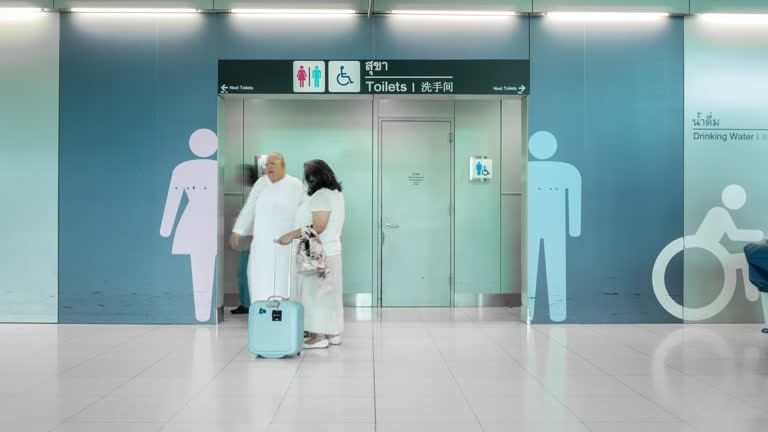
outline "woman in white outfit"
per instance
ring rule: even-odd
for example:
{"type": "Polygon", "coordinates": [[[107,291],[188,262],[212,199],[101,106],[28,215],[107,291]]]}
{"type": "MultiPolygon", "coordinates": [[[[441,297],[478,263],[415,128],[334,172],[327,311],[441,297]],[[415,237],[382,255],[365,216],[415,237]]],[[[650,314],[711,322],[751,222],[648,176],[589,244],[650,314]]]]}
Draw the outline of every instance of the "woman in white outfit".
{"type": "Polygon", "coordinates": [[[305,331],[314,335],[304,342],[304,348],[326,348],[330,345],[340,345],[344,325],[343,308],[342,253],[341,237],[345,216],[345,207],[341,184],[337,180],[331,168],[323,160],[312,160],[304,164],[304,176],[308,187],[307,195],[299,207],[296,218],[297,229],[287,233],[278,240],[280,244],[286,245],[300,237],[302,228],[311,226],[318,234],[325,253],[327,273],[324,277],[314,274],[298,276],[298,290],[300,299],[304,307],[304,317],[305,331]]]}

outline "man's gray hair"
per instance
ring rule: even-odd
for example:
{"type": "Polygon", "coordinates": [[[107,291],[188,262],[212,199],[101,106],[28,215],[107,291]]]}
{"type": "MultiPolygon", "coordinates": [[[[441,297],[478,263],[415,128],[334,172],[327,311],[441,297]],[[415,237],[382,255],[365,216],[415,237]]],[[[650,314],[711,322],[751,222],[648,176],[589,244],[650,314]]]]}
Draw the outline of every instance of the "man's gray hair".
{"type": "Polygon", "coordinates": [[[286,166],[285,161],[285,160],[282,154],[278,152],[271,152],[273,153],[268,154],[268,158],[271,157],[277,158],[280,162],[281,161],[284,167],[286,166]]]}

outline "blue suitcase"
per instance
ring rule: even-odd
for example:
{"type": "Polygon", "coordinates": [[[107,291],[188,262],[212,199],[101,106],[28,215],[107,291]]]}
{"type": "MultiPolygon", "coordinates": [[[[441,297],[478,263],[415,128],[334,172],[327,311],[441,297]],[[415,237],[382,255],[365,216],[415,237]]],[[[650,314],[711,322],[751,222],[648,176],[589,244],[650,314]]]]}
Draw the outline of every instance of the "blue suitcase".
{"type": "MultiPolygon", "coordinates": [[[[249,309],[248,332],[248,349],[252,355],[267,358],[280,358],[299,355],[303,347],[304,335],[304,322],[303,305],[280,296],[273,295],[265,301],[257,301],[252,303],[249,309]]],[[[292,243],[289,255],[289,282],[294,257],[292,243]]],[[[277,259],[277,251],[278,245],[275,241],[275,259],[277,259]]],[[[275,269],[278,267],[275,260],[275,269]]]]}
{"type": "Polygon", "coordinates": [[[266,301],[261,301],[252,303],[249,310],[248,337],[248,347],[251,354],[266,358],[279,358],[299,355],[303,347],[304,331],[303,306],[299,303],[293,302],[280,296],[271,297],[266,301]]]}

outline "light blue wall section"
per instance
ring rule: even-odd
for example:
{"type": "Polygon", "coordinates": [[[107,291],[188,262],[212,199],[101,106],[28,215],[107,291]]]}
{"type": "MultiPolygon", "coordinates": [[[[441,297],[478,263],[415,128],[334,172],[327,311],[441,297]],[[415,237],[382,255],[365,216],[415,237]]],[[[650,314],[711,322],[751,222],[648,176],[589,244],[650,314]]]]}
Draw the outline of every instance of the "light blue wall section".
{"type": "MultiPolygon", "coordinates": [[[[539,131],[550,131],[560,143],[552,161],[570,164],[581,173],[581,232],[579,237],[566,237],[563,212],[553,216],[552,208],[533,205],[534,157],[528,161],[528,247],[540,240],[531,232],[535,223],[551,219],[550,253],[566,252],[566,265],[539,266],[534,322],[550,322],[549,301],[565,291],[568,322],[666,322],[677,321],[660,307],[651,287],[651,273],[656,255],[672,239],[683,235],[683,154],[682,150],[683,80],[683,21],[679,17],[649,22],[593,23],[568,23],[540,17],[531,19],[531,95],[529,99],[529,136],[539,131]],[[547,287],[546,274],[554,275],[565,270],[566,288],[560,283],[547,287]],[[564,250],[555,246],[558,240],[565,243],[564,250]]],[[[682,293],[681,267],[679,261],[668,275],[670,290],[679,298],[682,293]]],[[[547,197],[561,194],[562,179],[553,174],[543,173],[549,183],[542,186],[547,197]]],[[[536,270],[539,256],[529,253],[527,270],[530,275],[536,270]]],[[[523,296],[525,302],[532,294],[530,282],[523,296]]]]}
{"type": "Polygon", "coordinates": [[[391,59],[527,59],[529,50],[529,20],[525,17],[466,17],[404,16],[379,16],[374,18],[375,26],[375,58],[391,59]]]}
{"type": "MultiPolygon", "coordinates": [[[[74,14],[61,16],[61,181],[60,322],[195,323],[190,259],[189,255],[172,255],[172,239],[161,237],[160,226],[172,172],[179,163],[195,158],[188,145],[189,136],[199,128],[216,129],[216,35],[210,15],[156,16],[134,16],[74,14]]],[[[215,223],[209,229],[215,232],[215,223]]]]}
{"type": "Polygon", "coordinates": [[[223,14],[215,17],[218,21],[219,41],[218,57],[222,59],[282,59],[305,58],[342,59],[363,59],[372,57],[373,36],[371,20],[364,16],[310,16],[276,17],[240,14],[236,15],[223,14]]]}
{"type": "Polygon", "coordinates": [[[501,227],[501,102],[497,101],[455,101],[455,162],[454,173],[455,185],[454,189],[455,221],[454,260],[455,294],[500,293],[501,263],[501,238],[499,234],[501,227]],[[474,156],[485,156],[495,163],[495,177],[487,182],[469,182],[469,158],[474,156]]]}
{"type": "Polygon", "coordinates": [[[768,13],[768,2],[764,0],[691,0],[691,13],[768,13]]]}
{"type": "Polygon", "coordinates": [[[689,0],[533,0],[533,6],[534,12],[550,12],[579,11],[602,12],[608,11],[617,12],[656,12],[683,13],[688,13],[689,9],[689,0]]]}
{"type": "Polygon", "coordinates": [[[345,9],[361,11],[368,11],[368,0],[323,0],[321,3],[316,0],[215,0],[214,5],[216,9],[235,9],[239,8],[246,9],[250,8],[254,9],[263,8],[281,9],[298,8],[308,8],[345,9]]]}
{"type": "Polygon", "coordinates": [[[55,0],[55,6],[58,8],[151,8],[182,8],[209,9],[213,9],[213,0],[55,0]]]}
{"type": "Polygon", "coordinates": [[[531,12],[532,6],[532,0],[474,0],[470,1],[464,0],[379,0],[374,2],[375,11],[386,12],[393,10],[460,10],[483,11],[487,10],[496,11],[512,11],[522,13],[531,12]]]}
{"type": "Polygon", "coordinates": [[[46,13],[19,19],[0,18],[0,155],[0,200],[2,207],[0,214],[0,322],[57,322],[58,264],[58,179],[59,15],[46,13]]]}
{"type": "Polygon", "coordinates": [[[768,159],[768,85],[768,28],[765,23],[719,22],[700,17],[685,19],[685,235],[700,233],[711,240],[705,243],[709,250],[690,249],[685,252],[685,320],[689,322],[762,322],[763,310],[755,292],[744,289],[745,277],[738,277],[739,265],[745,263],[742,252],[746,242],[759,242],[768,236],[768,193],[766,189],[766,163],[768,159]],[[728,208],[722,198],[729,185],[738,185],[746,195],[743,207],[728,208]],[[724,269],[712,252],[721,251],[727,264],[729,279],[724,283],[724,269]],[[717,83],[727,83],[727,88],[720,89],[717,83]],[[734,232],[733,227],[753,232],[734,232]]]}
{"type": "Polygon", "coordinates": [[[5,8],[54,8],[54,0],[0,0],[0,7],[5,8]]]}

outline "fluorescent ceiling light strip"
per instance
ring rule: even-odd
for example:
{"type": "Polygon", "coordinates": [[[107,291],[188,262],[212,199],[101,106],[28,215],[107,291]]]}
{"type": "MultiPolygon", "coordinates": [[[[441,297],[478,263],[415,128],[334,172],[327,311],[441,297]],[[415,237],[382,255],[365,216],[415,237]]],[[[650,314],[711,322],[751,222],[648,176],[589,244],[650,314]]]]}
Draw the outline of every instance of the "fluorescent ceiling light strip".
{"type": "Polygon", "coordinates": [[[281,15],[349,15],[358,13],[354,10],[340,9],[231,9],[230,12],[234,14],[281,15]]]}
{"type": "Polygon", "coordinates": [[[10,15],[21,14],[34,14],[43,12],[43,9],[39,8],[12,8],[0,7],[0,14],[6,14],[10,15]]]}
{"type": "Polygon", "coordinates": [[[168,8],[73,8],[69,11],[77,13],[121,13],[144,14],[150,14],[154,13],[161,14],[174,14],[193,13],[197,13],[198,9],[168,8]]]}
{"type": "Polygon", "coordinates": [[[513,16],[517,14],[515,11],[473,11],[451,10],[393,10],[388,13],[395,15],[415,15],[460,16],[513,16]]]}
{"type": "Polygon", "coordinates": [[[4,21],[11,20],[24,20],[33,19],[39,17],[44,13],[43,9],[35,8],[0,8],[0,19],[4,21]]]}
{"type": "Polygon", "coordinates": [[[701,17],[706,20],[715,22],[737,24],[768,24],[768,14],[758,14],[714,13],[701,14],[701,17]]]}
{"type": "Polygon", "coordinates": [[[620,21],[643,20],[653,20],[671,16],[665,12],[547,12],[546,16],[554,19],[580,21],[620,21]]]}

